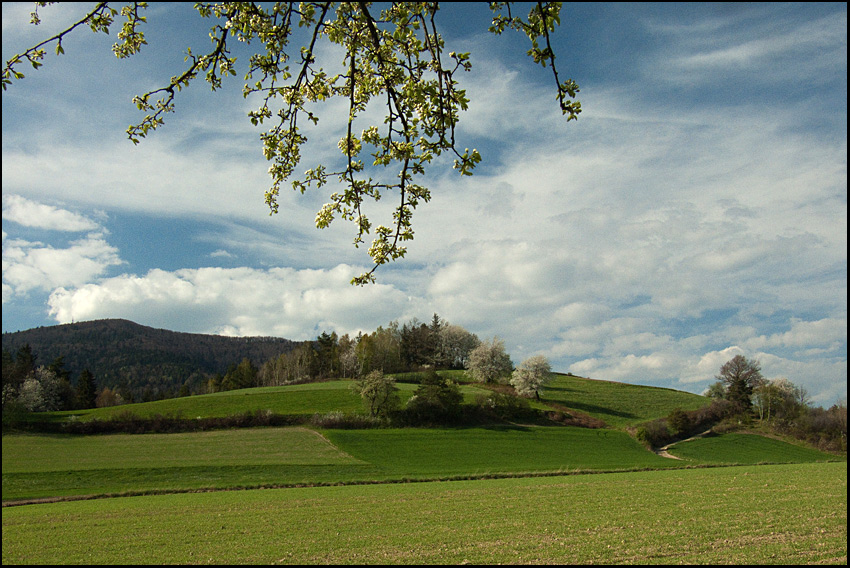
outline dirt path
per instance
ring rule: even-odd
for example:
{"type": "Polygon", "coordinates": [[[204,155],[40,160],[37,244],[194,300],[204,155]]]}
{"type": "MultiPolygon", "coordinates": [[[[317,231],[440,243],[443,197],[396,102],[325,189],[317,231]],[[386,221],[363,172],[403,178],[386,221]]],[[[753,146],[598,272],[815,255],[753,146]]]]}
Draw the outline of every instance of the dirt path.
{"type": "Polygon", "coordinates": [[[667,451],[670,447],[676,444],[689,441],[703,437],[712,432],[710,428],[709,430],[693,436],[684,440],[680,440],[664,446],[659,448],[655,448],[654,451],[659,456],[671,459],[681,460],[683,458],[680,458],[671,454],[667,451]]]}

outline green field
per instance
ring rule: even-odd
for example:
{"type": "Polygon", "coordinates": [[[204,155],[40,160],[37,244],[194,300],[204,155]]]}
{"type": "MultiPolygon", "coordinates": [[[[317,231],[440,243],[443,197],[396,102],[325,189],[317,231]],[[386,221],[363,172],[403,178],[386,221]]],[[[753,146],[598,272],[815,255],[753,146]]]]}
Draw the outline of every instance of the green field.
{"type": "Polygon", "coordinates": [[[730,433],[720,436],[705,437],[675,444],[669,450],[670,454],[693,463],[730,464],[790,463],[797,463],[824,460],[824,453],[814,449],[795,444],[786,443],[755,434],[737,433],[730,433]]]}
{"type": "MultiPolygon", "coordinates": [[[[73,416],[79,420],[108,420],[129,411],[140,417],[163,416],[180,416],[186,418],[210,418],[230,416],[247,412],[270,411],[276,414],[302,416],[335,411],[353,413],[362,411],[362,404],[358,396],[352,392],[350,379],[277,387],[263,387],[96,409],[44,413],[43,419],[66,420],[73,416]]],[[[604,420],[610,427],[619,428],[665,416],[675,409],[691,410],[707,405],[710,400],[701,396],[676,390],[586,379],[569,375],[558,374],[541,392],[541,401],[532,401],[532,406],[539,409],[552,409],[547,403],[552,403],[604,420]]],[[[458,382],[466,404],[473,403],[477,395],[488,394],[488,390],[468,381],[463,371],[447,371],[440,374],[458,382]]],[[[406,401],[417,388],[416,384],[397,382],[402,400],[406,401]]],[[[398,379],[402,380],[416,374],[401,374],[398,379]]]]}
{"type": "MultiPolygon", "coordinates": [[[[360,397],[351,391],[352,380],[338,380],[277,387],[261,387],[111,407],[76,411],[45,413],[48,417],[62,420],[73,416],[80,420],[108,420],[129,411],[142,418],[158,415],[165,416],[179,416],[185,418],[208,418],[225,417],[249,412],[266,411],[283,415],[307,416],[335,411],[350,413],[362,412],[363,408],[360,397]]],[[[473,385],[461,385],[461,391],[467,403],[472,402],[477,394],[488,392],[473,385]]],[[[403,403],[409,398],[417,388],[415,384],[397,383],[403,403]]]]}
{"type": "MultiPolygon", "coordinates": [[[[543,393],[538,409],[552,403],[606,420],[608,428],[505,424],[460,428],[317,429],[299,426],[231,429],[167,434],[109,434],[91,435],[4,433],[2,447],[3,563],[509,563],[735,563],[846,562],[846,458],[754,434],[732,433],[674,444],[669,451],[679,460],[657,456],[625,432],[626,426],[707,404],[706,398],[670,390],[594,381],[561,375],[543,393]]],[[[139,416],[165,415],[215,417],[260,410],[301,416],[334,411],[361,412],[360,400],[349,390],[350,381],[243,390],[93,411],[75,419],[108,419],[108,413],[129,410],[139,416]]],[[[472,384],[462,385],[467,404],[486,391],[472,384]]],[[[399,383],[405,399],[417,385],[399,383]]],[[[53,420],[68,419],[68,413],[52,413],[53,420]]]]}
{"type": "Polygon", "coordinates": [[[847,563],[846,463],[835,463],[638,472],[554,477],[330,487],[166,495],[9,507],[3,509],[2,563],[241,564],[305,563],[318,564],[550,563],[565,564],[606,563],[794,564],[811,563],[847,563]]]}
{"type": "Polygon", "coordinates": [[[666,459],[648,451],[623,431],[537,426],[528,427],[506,426],[489,428],[328,430],[318,432],[304,427],[254,428],[171,434],[116,434],[83,436],[61,435],[11,434],[3,437],[2,493],[3,501],[86,495],[109,495],[216,488],[275,486],[423,479],[442,479],[547,473],[652,469],[714,464],[794,463],[835,460],[835,456],[759,436],[731,434],[677,445],[672,451],[685,460],[666,459]]]}
{"type": "Polygon", "coordinates": [[[559,374],[541,392],[542,403],[550,402],[556,403],[600,419],[616,429],[667,416],[673,409],[694,410],[708,405],[710,400],[705,397],[686,392],[663,388],[642,386],[610,381],[593,380],[570,375],[559,374]]]}
{"type": "Polygon", "coordinates": [[[623,432],[561,427],[506,427],[502,428],[323,430],[324,437],[305,427],[257,428],[178,434],[116,434],[89,436],[19,434],[3,436],[3,500],[155,491],[318,483],[426,479],[499,474],[672,467],[680,464],[654,455],[623,432]]]}

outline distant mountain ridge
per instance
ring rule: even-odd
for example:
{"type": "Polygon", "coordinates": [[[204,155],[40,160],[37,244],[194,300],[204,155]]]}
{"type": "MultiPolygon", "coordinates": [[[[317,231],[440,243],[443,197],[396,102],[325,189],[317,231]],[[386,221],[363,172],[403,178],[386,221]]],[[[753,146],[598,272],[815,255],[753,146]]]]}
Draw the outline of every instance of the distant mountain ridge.
{"type": "Polygon", "coordinates": [[[194,391],[210,377],[218,373],[224,374],[230,365],[238,364],[247,357],[258,368],[269,359],[290,351],[300,343],[283,338],[263,337],[234,337],[178,332],[148,327],[123,319],[100,320],[50,326],[2,334],[2,348],[15,355],[20,347],[30,344],[39,365],[50,365],[58,356],[63,356],[65,369],[69,371],[74,383],[82,370],[88,369],[94,374],[98,387],[120,388],[138,400],[142,396],[162,397],[162,393],[175,393],[184,385],[194,391]]]}

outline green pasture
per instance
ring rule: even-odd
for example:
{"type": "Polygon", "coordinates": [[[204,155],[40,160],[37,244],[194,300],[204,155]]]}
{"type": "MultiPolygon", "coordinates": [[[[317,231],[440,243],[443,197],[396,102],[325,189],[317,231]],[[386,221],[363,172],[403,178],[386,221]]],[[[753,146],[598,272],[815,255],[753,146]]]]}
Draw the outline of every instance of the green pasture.
{"type": "MultiPolygon", "coordinates": [[[[723,435],[695,439],[674,444],[667,450],[670,454],[693,463],[728,464],[793,463],[823,461],[826,454],[815,449],[794,443],[788,443],[756,434],[742,433],[728,433],[723,435]]],[[[839,458],[831,455],[832,460],[846,459],[846,456],[839,458]]]]}
{"type": "Polygon", "coordinates": [[[3,507],[2,564],[250,564],[300,563],[305,564],[564,564],[790,564],[847,563],[847,472],[845,463],[770,465],[550,477],[258,490],[147,496],[3,507]]]}
{"type": "Polygon", "coordinates": [[[68,435],[16,434],[3,436],[2,490],[3,500],[82,495],[97,495],[208,488],[257,487],[262,485],[315,483],[370,478],[378,473],[375,468],[340,451],[318,433],[305,427],[255,428],[186,433],[133,435],[119,434],[80,436],[68,435]]]}
{"type": "MultiPolygon", "coordinates": [[[[672,389],[629,384],[625,383],[592,379],[560,373],[555,373],[554,379],[540,391],[540,400],[530,400],[532,407],[544,410],[554,409],[548,403],[559,405],[581,412],[602,420],[612,428],[623,428],[669,415],[674,409],[693,410],[709,405],[710,399],[702,396],[672,389]]],[[[465,371],[439,371],[440,375],[463,385],[474,386],[475,384],[465,371]]],[[[399,381],[418,374],[417,373],[396,374],[399,381]]]]}
{"type": "Polygon", "coordinates": [[[171,434],[116,434],[83,436],[31,434],[11,434],[3,437],[2,494],[4,500],[98,494],[114,494],[153,491],[323,483],[341,483],[411,479],[443,479],[448,477],[584,470],[602,470],[676,466],[675,461],[658,457],[621,432],[562,427],[427,429],[324,430],[321,434],[305,427],[257,428],[171,434]]]}
{"type": "MultiPolygon", "coordinates": [[[[654,455],[622,431],[560,427],[533,427],[507,426],[498,428],[325,430],[320,432],[301,427],[254,428],[168,434],[112,434],[94,435],[8,434],[2,438],[2,495],[3,501],[83,495],[109,495],[188,490],[425,479],[441,479],[585,471],[606,471],[682,467],[688,465],[825,461],[838,459],[831,455],[756,436],[739,463],[728,457],[742,450],[738,435],[726,435],[713,439],[714,449],[701,455],[698,444],[686,459],[675,460],[654,455]]],[[[680,445],[685,449],[696,441],[680,445]]]]}
{"type": "MultiPolygon", "coordinates": [[[[352,380],[336,380],[332,381],[273,387],[261,387],[96,409],[43,413],[38,416],[43,420],[108,420],[129,412],[139,417],[170,416],[186,418],[215,418],[243,414],[247,412],[268,411],[279,415],[306,416],[331,412],[355,413],[363,411],[362,400],[351,390],[352,380]]],[[[587,379],[558,373],[553,381],[541,391],[541,401],[531,400],[532,407],[544,410],[551,409],[550,403],[578,411],[603,420],[612,428],[622,428],[665,416],[675,409],[692,410],[708,404],[710,400],[701,396],[676,390],[587,379]]],[[[491,393],[487,389],[470,382],[463,371],[441,371],[441,374],[459,383],[466,404],[474,403],[478,395],[491,393]]],[[[418,385],[411,383],[397,382],[403,404],[412,395],[418,385]]],[[[398,374],[398,381],[407,380],[418,373],[398,374]]]]}
{"type": "Polygon", "coordinates": [[[542,403],[552,402],[582,412],[604,421],[612,428],[623,428],[669,415],[674,409],[693,410],[709,405],[710,399],[705,397],[677,390],[590,379],[570,375],[559,374],[540,392],[542,403]]]}
{"type": "Polygon", "coordinates": [[[323,430],[324,435],[335,445],[353,457],[377,466],[394,477],[452,476],[587,470],[602,470],[669,467],[679,465],[672,460],[660,457],[649,451],[624,432],[567,427],[501,427],[497,428],[431,429],[323,430]]]}
{"type": "MultiPolygon", "coordinates": [[[[272,387],[261,387],[141,403],[79,411],[44,413],[60,419],[67,419],[73,416],[80,420],[108,420],[123,413],[130,412],[142,418],[158,415],[188,418],[209,418],[224,417],[259,411],[270,411],[274,414],[308,416],[336,411],[347,413],[363,412],[362,398],[351,390],[352,380],[331,381],[272,387]]],[[[473,402],[477,393],[488,392],[472,385],[461,385],[461,390],[467,403],[473,402]]],[[[405,383],[397,383],[403,404],[413,395],[418,385],[405,383]]]]}

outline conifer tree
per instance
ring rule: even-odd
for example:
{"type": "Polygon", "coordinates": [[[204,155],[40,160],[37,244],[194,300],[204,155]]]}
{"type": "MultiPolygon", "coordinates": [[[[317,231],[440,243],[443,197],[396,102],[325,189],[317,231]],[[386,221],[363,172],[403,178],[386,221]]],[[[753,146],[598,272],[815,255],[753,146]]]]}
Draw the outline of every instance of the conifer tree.
{"type": "Polygon", "coordinates": [[[77,403],[79,407],[84,409],[95,408],[97,395],[97,388],[94,376],[89,369],[84,369],[80,374],[78,381],[76,392],[77,398],[77,403]]]}

